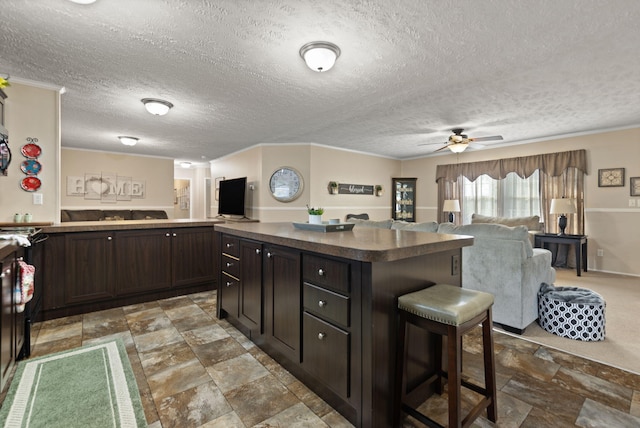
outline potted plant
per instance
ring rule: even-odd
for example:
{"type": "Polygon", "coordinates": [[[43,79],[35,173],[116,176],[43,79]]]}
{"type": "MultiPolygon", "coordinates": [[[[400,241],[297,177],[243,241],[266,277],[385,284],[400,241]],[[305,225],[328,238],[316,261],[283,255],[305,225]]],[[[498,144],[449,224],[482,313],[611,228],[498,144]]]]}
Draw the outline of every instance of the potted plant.
{"type": "Polygon", "coordinates": [[[322,224],[322,214],[324,213],[324,209],[322,208],[317,208],[309,207],[307,204],[307,209],[309,216],[309,224],[322,224]]]}
{"type": "Polygon", "coordinates": [[[383,192],[383,189],[381,185],[375,185],[375,188],[376,196],[382,196],[383,192]]]}
{"type": "Polygon", "coordinates": [[[338,192],[338,183],[335,181],[330,181],[329,184],[329,190],[330,194],[337,194],[338,192]]]}

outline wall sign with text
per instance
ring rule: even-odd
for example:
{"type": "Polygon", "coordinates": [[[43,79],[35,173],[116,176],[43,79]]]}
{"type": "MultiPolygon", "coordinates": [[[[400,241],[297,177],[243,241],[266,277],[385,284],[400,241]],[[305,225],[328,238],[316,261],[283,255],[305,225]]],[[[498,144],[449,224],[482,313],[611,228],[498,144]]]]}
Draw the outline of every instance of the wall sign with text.
{"type": "Polygon", "coordinates": [[[349,194],[374,195],[374,186],[372,185],[350,184],[344,183],[339,183],[338,188],[338,194],[349,194]]]}

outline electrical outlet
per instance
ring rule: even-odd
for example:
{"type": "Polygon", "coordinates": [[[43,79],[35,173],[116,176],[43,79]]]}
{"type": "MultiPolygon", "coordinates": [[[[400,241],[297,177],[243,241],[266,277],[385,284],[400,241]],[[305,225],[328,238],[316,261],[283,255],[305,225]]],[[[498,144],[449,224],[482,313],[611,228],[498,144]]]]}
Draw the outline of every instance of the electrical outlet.
{"type": "Polygon", "coordinates": [[[635,207],[636,205],[636,200],[634,199],[629,199],[629,207],[635,207]]]}
{"type": "Polygon", "coordinates": [[[460,256],[458,255],[453,255],[451,261],[451,274],[452,276],[456,276],[460,274],[460,256]]]}
{"type": "Polygon", "coordinates": [[[604,252],[603,249],[597,249],[597,255],[598,257],[602,257],[604,256],[604,252]]]}

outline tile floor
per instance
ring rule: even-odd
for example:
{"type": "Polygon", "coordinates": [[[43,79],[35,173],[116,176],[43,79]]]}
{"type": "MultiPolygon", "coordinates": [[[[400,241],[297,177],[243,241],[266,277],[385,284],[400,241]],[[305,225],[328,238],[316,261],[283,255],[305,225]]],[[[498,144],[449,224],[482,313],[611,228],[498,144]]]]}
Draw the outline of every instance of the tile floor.
{"type": "MultiPolygon", "coordinates": [[[[351,427],[345,419],[225,321],[215,318],[216,292],[206,292],[38,323],[34,325],[32,357],[68,349],[113,336],[124,338],[141,394],[147,420],[151,428],[187,427],[351,427]]],[[[640,426],[640,376],[551,349],[496,331],[494,340],[497,361],[498,405],[498,423],[494,424],[483,418],[476,420],[475,427],[631,427],[640,426]]],[[[478,333],[465,339],[464,372],[467,377],[482,382],[482,368],[480,338],[478,333]]],[[[441,423],[446,423],[446,396],[433,396],[421,407],[441,423]]],[[[405,428],[421,425],[408,416],[404,421],[405,428]]],[[[464,398],[467,406],[474,397],[470,391],[464,398]]]]}

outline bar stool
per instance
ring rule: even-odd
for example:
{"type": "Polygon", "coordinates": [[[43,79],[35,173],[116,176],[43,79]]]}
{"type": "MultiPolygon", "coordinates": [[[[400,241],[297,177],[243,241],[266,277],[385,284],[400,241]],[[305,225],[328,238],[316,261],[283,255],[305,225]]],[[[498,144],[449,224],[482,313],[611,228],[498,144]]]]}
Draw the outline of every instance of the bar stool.
{"type": "Polygon", "coordinates": [[[425,289],[403,295],[398,298],[399,320],[397,338],[396,370],[394,400],[394,424],[399,425],[402,410],[429,426],[442,427],[436,421],[403,403],[406,392],[404,381],[404,366],[406,351],[406,322],[442,336],[436,348],[435,370],[425,382],[429,384],[436,382],[435,391],[442,394],[442,380],[445,376],[448,381],[448,401],[449,427],[468,427],[486,407],[489,421],[496,422],[497,416],[495,369],[491,310],[494,300],[493,295],[446,284],[437,284],[425,289]],[[462,335],[482,323],[485,388],[481,387],[462,379],[462,335]],[[474,406],[463,420],[461,413],[461,385],[482,395],[482,400],[474,406]],[[442,343],[447,336],[447,352],[448,356],[447,373],[442,368],[442,343]]]}

